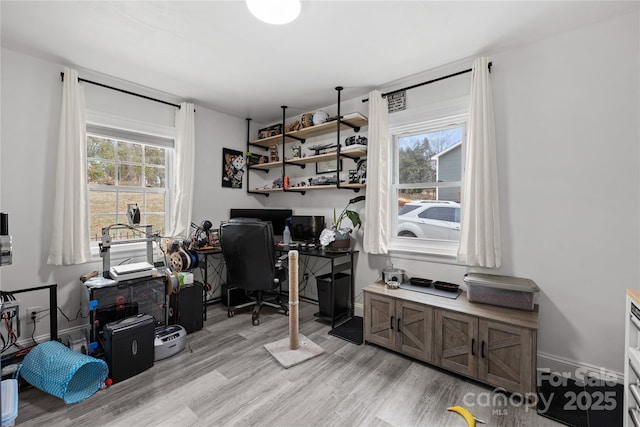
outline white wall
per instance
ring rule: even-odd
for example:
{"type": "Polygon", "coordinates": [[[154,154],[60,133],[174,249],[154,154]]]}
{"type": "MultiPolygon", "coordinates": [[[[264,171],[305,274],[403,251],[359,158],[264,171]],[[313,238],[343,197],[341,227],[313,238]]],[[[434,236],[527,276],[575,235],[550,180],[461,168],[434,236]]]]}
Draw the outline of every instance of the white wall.
{"type": "Polygon", "coordinates": [[[541,286],[539,351],[567,359],[621,372],[623,364],[624,300],[625,288],[638,288],[640,178],[638,171],[639,149],[639,16],[634,15],[615,19],[574,31],[519,49],[494,55],[495,73],[493,77],[500,159],[501,203],[504,221],[505,271],[533,278],[541,286]]]}
{"type": "MultiPolygon", "coordinates": [[[[492,76],[496,119],[504,258],[502,268],[491,272],[531,278],[540,286],[540,327],[538,336],[539,366],[558,369],[559,364],[592,366],[621,373],[623,364],[623,315],[625,288],[637,288],[640,282],[638,269],[639,249],[640,179],[638,171],[639,151],[639,16],[627,16],[614,19],[511,50],[490,55],[493,65],[492,76]]],[[[393,257],[394,265],[407,270],[408,274],[463,284],[463,274],[469,269],[452,264],[393,257]]],[[[358,285],[365,285],[386,262],[385,257],[359,255],[358,285]]],[[[440,82],[408,93],[408,98],[439,98],[440,82]]],[[[453,71],[445,68],[426,74],[423,80],[453,71]]]]}
{"type": "MultiPolygon", "coordinates": [[[[490,272],[531,278],[539,285],[540,325],[538,336],[539,367],[566,371],[581,365],[621,373],[623,360],[623,314],[625,289],[639,287],[640,226],[639,125],[639,16],[627,16],[613,19],[507,51],[489,54],[492,61],[503,229],[503,267],[490,272]]],[[[360,252],[357,257],[356,290],[357,310],[362,308],[362,288],[378,278],[380,269],[392,262],[396,267],[406,269],[408,274],[463,284],[463,275],[470,269],[448,260],[396,253],[386,256],[375,256],[360,252]]],[[[264,203],[271,207],[292,207],[296,214],[324,214],[329,221],[334,207],[342,208],[355,193],[342,191],[313,191],[304,196],[293,194],[272,195],[264,203]]],[[[469,74],[409,91],[407,97],[408,111],[389,118],[392,124],[426,105],[461,96],[468,90],[469,74]]],[[[405,80],[408,85],[471,67],[471,60],[464,60],[405,80]]],[[[367,114],[357,99],[343,103],[343,113],[359,110],[367,114]]],[[[360,250],[361,235],[356,233],[360,250]]],[[[405,86],[398,83],[389,88],[405,86]]]]}
{"type": "MultiPolygon", "coordinates": [[[[102,271],[102,262],[99,257],[95,262],[77,266],[52,267],[46,263],[50,241],[50,212],[53,206],[54,195],[57,139],[62,86],[60,76],[63,65],[2,48],[2,99],[1,154],[0,175],[1,189],[0,209],[10,214],[10,229],[13,239],[13,265],[0,268],[3,290],[8,291],[58,283],[58,304],[67,316],[74,318],[80,307],[80,276],[93,270],[102,271]]],[[[242,190],[221,190],[221,147],[244,149],[246,133],[244,120],[196,106],[196,182],[193,221],[199,223],[204,219],[215,221],[228,218],[228,205],[256,205],[242,190]]],[[[86,85],[87,107],[92,110],[123,116],[135,120],[170,126],[174,124],[175,108],[91,85],[86,85]]],[[[79,76],[175,103],[181,103],[175,97],[138,87],[81,68],[79,76]]],[[[19,294],[22,310],[34,306],[48,307],[47,292],[40,292],[19,294]]],[[[59,330],[86,323],[81,318],[70,323],[58,314],[59,330]]],[[[48,318],[37,324],[36,337],[48,334],[48,318]]],[[[24,335],[29,336],[31,332],[23,329],[24,335]]]]}

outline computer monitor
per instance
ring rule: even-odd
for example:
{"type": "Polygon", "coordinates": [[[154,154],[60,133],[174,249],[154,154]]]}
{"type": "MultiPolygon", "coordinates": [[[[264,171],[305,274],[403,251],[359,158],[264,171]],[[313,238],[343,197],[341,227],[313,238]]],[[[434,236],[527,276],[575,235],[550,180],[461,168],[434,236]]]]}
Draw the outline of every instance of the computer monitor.
{"type": "Polygon", "coordinates": [[[285,226],[292,216],[292,209],[241,209],[231,208],[229,218],[254,218],[271,222],[274,235],[279,237],[283,236],[285,226]]]}
{"type": "Polygon", "coordinates": [[[320,235],[325,225],[324,216],[297,216],[293,215],[290,228],[292,241],[296,242],[311,243],[318,243],[320,235]]]}

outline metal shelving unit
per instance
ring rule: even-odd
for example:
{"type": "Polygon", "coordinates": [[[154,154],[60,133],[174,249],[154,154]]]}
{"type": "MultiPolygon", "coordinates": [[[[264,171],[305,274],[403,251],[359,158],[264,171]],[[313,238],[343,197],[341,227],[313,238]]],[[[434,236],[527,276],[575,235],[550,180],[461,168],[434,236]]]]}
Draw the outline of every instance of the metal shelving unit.
{"type": "MultiPolygon", "coordinates": [[[[250,152],[252,146],[267,150],[274,145],[280,145],[282,152],[282,161],[251,165],[247,164],[247,194],[261,194],[268,197],[270,193],[279,192],[295,192],[303,195],[309,190],[347,189],[357,192],[362,188],[366,188],[366,184],[341,184],[340,180],[335,184],[285,188],[284,181],[282,188],[250,188],[250,170],[262,171],[267,173],[272,169],[281,169],[283,177],[287,176],[286,171],[287,166],[293,166],[305,168],[306,164],[335,160],[337,174],[339,179],[340,162],[342,158],[349,158],[357,161],[367,155],[367,151],[361,148],[347,149],[341,149],[340,140],[340,130],[351,129],[357,132],[368,123],[368,119],[360,113],[352,113],[342,116],[340,112],[340,95],[343,88],[339,86],[336,89],[338,95],[337,102],[338,110],[337,119],[331,121],[270,137],[254,140],[250,140],[250,118],[247,118],[247,152],[250,152]],[[285,160],[285,147],[287,143],[296,142],[305,143],[308,138],[329,134],[336,132],[337,146],[335,152],[326,153],[299,158],[285,160]]],[[[282,130],[286,129],[285,118],[287,106],[282,106],[282,130]]]]}
{"type": "Polygon", "coordinates": [[[640,427],[640,290],[634,290],[628,289],[626,295],[625,324],[625,353],[624,376],[624,405],[623,409],[624,427],[640,427]]]}

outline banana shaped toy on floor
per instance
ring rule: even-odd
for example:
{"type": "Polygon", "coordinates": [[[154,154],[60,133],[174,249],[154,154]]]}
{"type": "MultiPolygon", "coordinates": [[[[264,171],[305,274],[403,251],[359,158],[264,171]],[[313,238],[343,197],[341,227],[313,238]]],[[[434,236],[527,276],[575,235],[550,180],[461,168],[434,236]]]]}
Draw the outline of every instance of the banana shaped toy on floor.
{"type": "Polygon", "coordinates": [[[447,407],[448,412],[449,411],[455,412],[463,416],[463,417],[467,423],[468,427],[475,427],[476,422],[484,424],[485,422],[482,420],[475,418],[470,411],[463,407],[459,406],[447,407]]]}

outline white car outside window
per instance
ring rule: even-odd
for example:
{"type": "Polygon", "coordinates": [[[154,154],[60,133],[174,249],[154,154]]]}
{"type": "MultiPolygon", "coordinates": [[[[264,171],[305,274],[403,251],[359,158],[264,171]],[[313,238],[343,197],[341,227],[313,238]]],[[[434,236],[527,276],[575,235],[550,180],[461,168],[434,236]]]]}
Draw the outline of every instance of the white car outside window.
{"type": "Polygon", "coordinates": [[[460,204],[452,201],[423,200],[406,203],[398,212],[398,231],[397,235],[401,237],[420,238],[440,240],[459,241],[460,231],[460,204]]]}

